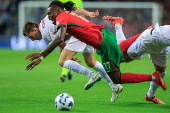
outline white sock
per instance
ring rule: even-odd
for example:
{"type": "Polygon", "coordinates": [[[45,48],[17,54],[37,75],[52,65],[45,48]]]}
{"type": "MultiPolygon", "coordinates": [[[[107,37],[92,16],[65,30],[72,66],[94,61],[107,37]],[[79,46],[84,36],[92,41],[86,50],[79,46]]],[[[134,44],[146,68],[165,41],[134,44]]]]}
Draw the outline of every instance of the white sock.
{"type": "MultiPolygon", "coordinates": [[[[152,81],[150,83],[150,87],[148,92],[147,95],[149,98],[153,98],[155,95],[156,91],[159,86],[160,85],[158,85],[152,81]]],[[[162,73],[161,74],[161,75],[163,79],[166,73],[166,71],[162,73]]]]}
{"type": "Polygon", "coordinates": [[[88,69],[84,67],[78,63],[72,60],[67,60],[66,62],[65,60],[63,67],[67,68],[81,74],[83,74],[89,77],[94,76],[92,75],[97,74],[88,69]]]}
{"type": "Polygon", "coordinates": [[[92,68],[95,70],[100,74],[105,81],[109,84],[112,89],[116,88],[115,87],[115,85],[106,72],[103,66],[100,62],[97,61],[94,67],[92,68]]]}
{"type": "Polygon", "coordinates": [[[122,29],[122,25],[120,23],[116,23],[114,29],[115,27],[116,34],[117,44],[119,44],[123,41],[126,40],[125,36],[122,29]]]}

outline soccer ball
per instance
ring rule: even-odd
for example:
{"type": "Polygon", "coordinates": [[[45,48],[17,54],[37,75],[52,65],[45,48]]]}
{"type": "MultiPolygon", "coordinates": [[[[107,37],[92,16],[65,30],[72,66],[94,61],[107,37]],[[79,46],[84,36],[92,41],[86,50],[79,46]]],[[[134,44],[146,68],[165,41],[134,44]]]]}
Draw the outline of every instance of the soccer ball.
{"type": "Polygon", "coordinates": [[[63,94],[59,94],[55,99],[55,106],[58,110],[62,111],[63,110],[67,110],[67,111],[71,110],[74,105],[74,100],[72,96],[67,93],[61,93],[63,94]]]}

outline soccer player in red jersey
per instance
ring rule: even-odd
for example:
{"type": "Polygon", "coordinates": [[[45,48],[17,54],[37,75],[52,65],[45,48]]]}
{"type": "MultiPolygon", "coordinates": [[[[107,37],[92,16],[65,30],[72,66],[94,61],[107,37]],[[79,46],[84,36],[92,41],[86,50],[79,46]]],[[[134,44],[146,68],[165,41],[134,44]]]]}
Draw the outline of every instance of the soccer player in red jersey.
{"type": "MultiPolygon", "coordinates": [[[[96,61],[94,54],[94,49],[93,47],[82,42],[72,36],[71,37],[65,47],[63,46],[65,45],[64,43],[60,44],[60,46],[64,47],[61,55],[60,56],[58,63],[62,65],[63,65],[65,61],[70,60],[71,60],[72,66],[69,68],[71,68],[74,66],[78,67],[76,71],[74,67],[74,71],[76,72],[85,75],[90,78],[88,82],[85,86],[85,90],[87,90],[91,88],[95,83],[101,80],[101,77],[108,83],[112,90],[114,89],[118,89],[121,91],[123,88],[124,87],[119,84],[114,84],[106,72],[103,66],[100,62],[96,61]],[[93,72],[87,68],[84,68],[86,67],[80,65],[76,62],[69,58],[80,52],[82,54],[87,65],[95,70],[97,72],[93,72]]],[[[42,23],[38,24],[30,22],[26,22],[23,28],[23,35],[27,37],[33,41],[35,40],[39,40],[44,39],[50,42],[51,42],[54,40],[55,40],[57,32],[56,28],[57,26],[53,24],[51,20],[48,19],[48,16],[47,16],[40,22],[42,23]]],[[[95,12],[91,12],[75,7],[75,11],[72,12],[82,14],[88,16],[89,16],[92,18],[98,16],[99,12],[96,10],[95,12]]],[[[112,100],[114,100],[118,97],[117,93],[112,92],[112,100]]]]}
{"type": "MultiPolygon", "coordinates": [[[[121,73],[120,70],[120,63],[124,61],[123,55],[118,44],[117,43],[115,35],[111,32],[105,29],[103,29],[104,25],[97,25],[86,19],[69,11],[73,11],[73,5],[75,5],[71,2],[68,2],[64,4],[58,1],[54,1],[50,3],[48,10],[48,15],[49,19],[53,21],[53,23],[57,25],[58,33],[57,31],[56,39],[49,44],[46,49],[40,53],[36,53],[30,54],[25,58],[28,59],[38,59],[30,63],[26,68],[26,70],[30,70],[40,63],[42,60],[44,58],[52,52],[57,46],[63,42],[66,32],[70,35],[71,35],[83,42],[94,47],[97,51],[98,56],[99,54],[102,60],[102,63],[106,71],[113,82],[113,83],[117,84],[130,83],[135,83],[147,81],[153,81],[157,84],[161,86],[163,90],[166,90],[166,86],[160,75],[160,73],[156,71],[152,74],[145,74],[125,73],[121,73]],[[67,8],[67,11],[64,11],[64,8],[67,8]]],[[[68,60],[61,64],[60,65],[66,68],[72,69],[73,71],[79,69],[79,65],[74,65],[71,60],[68,60]]],[[[118,90],[112,92],[120,93],[119,89],[116,89],[118,90]]]]}

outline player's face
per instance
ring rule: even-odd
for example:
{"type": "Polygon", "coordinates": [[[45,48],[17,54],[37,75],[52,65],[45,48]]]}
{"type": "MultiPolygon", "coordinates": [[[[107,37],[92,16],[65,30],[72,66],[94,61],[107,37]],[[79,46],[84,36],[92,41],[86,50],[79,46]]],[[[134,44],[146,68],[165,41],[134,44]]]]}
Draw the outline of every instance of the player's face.
{"type": "Polygon", "coordinates": [[[27,33],[27,37],[31,39],[32,41],[37,40],[41,40],[42,38],[41,32],[36,28],[32,28],[34,29],[28,34],[27,33]]]}
{"type": "Polygon", "coordinates": [[[58,7],[52,6],[53,7],[49,7],[47,10],[47,13],[49,20],[52,20],[54,25],[55,23],[56,25],[56,18],[60,12],[60,11],[58,7]]]}

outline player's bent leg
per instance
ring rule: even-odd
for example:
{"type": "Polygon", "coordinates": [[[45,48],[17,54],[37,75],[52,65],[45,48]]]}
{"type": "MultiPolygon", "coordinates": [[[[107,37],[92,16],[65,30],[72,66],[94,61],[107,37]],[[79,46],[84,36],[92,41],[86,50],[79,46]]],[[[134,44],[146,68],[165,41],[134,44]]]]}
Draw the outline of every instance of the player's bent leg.
{"type": "MultiPolygon", "coordinates": [[[[156,91],[158,88],[160,86],[155,83],[151,81],[150,83],[150,87],[145,97],[146,102],[147,101],[149,101],[159,104],[165,104],[165,103],[158,99],[157,98],[155,95],[156,93],[156,91]]],[[[162,65],[162,67],[155,65],[154,65],[156,70],[160,72],[162,78],[164,78],[164,77],[166,74],[166,65],[164,68],[162,65]]]]}
{"type": "MultiPolygon", "coordinates": [[[[122,91],[123,90],[123,86],[119,84],[113,84],[116,86],[112,88],[112,96],[110,101],[116,101],[119,95],[122,91]]],[[[109,76],[114,83],[120,83],[120,74],[121,74],[119,70],[117,71],[115,71],[111,73],[108,73],[109,76]]]]}
{"type": "MultiPolygon", "coordinates": [[[[67,72],[68,74],[69,70],[70,69],[64,68],[63,67],[60,75],[60,78],[61,82],[64,82],[67,77],[67,72]]],[[[67,40],[65,40],[65,43],[62,43],[59,45],[60,49],[59,47],[60,50],[60,54],[64,48],[62,48],[66,45],[64,44],[69,42],[68,41],[70,39],[66,38],[65,36],[65,39],[69,39],[67,40]]]]}
{"type": "MultiPolygon", "coordinates": [[[[112,88],[116,86],[114,84],[106,72],[103,66],[100,62],[96,61],[94,54],[95,53],[83,53],[84,58],[86,63],[89,67],[91,67],[100,74],[105,81],[109,84],[112,89],[114,89],[112,88]]],[[[92,80],[89,80],[88,84],[90,84],[90,81],[93,83],[93,81],[92,80]]],[[[88,89],[86,87],[88,87],[87,83],[85,86],[85,90],[86,89],[88,89]]]]}
{"type": "Polygon", "coordinates": [[[63,50],[60,55],[59,62],[58,60],[59,65],[63,67],[65,61],[70,60],[76,53],[77,52],[66,50],[68,49],[63,49],[63,50]]]}
{"type": "Polygon", "coordinates": [[[157,71],[152,74],[151,75],[143,74],[128,73],[122,73],[121,75],[121,79],[118,81],[122,83],[120,84],[127,83],[137,83],[147,81],[152,81],[158,85],[160,85],[164,91],[165,89],[166,91],[166,85],[161,76],[159,72],[157,71]]]}
{"type": "Polygon", "coordinates": [[[96,62],[96,60],[94,54],[95,53],[82,53],[83,56],[86,63],[88,67],[92,67],[91,68],[95,66],[96,62]]]}
{"type": "Polygon", "coordinates": [[[74,61],[70,60],[70,59],[77,53],[72,51],[66,50],[64,49],[61,54],[59,62],[60,65],[64,67],[72,70],[78,73],[86,75],[92,80],[93,80],[92,84],[89,85],[87,89],[91,88],[95,83],[101,80],[101,75],[97,73],[95,73],[86,68],[82,66],[78,63],[74,61]]]}
{"type": "MultiPolygon", "coordinates": [[[[84,53],[82,54],[86,63],[88,67],[92,67],[91,68],[95,66],[96,62],[95,58],[94,53],[84,53]]],[[[97,73],[96,75],[90,77],[89,81],[86,83],[84,89],[87,90],[91,88],[95,83],[101,81],[101,77],[102,79],[101,74],[97,73]]]]}
{"type": "MultiPolygon", "coordinates": [[[[61,53],[60,56],[59,61],[59,65],[63,65],[64,61],[71,59],[76,53],[77,52],[73,52],[65,49],[60,48],[61,53]]],[[[70,72],[71,70],[67,68],[64,68],[63,66],[60,78],[61,82],[64,82],[67,76],[70,81],[72,77],[72,74],[70,72]]]]}
{"type": "Polygon", "coordinates": [[[156,78],[153,82],[162,87],[163,90],[166,90],[166,85],[161,76],[159,72],[157,71],[152,74],[152,75],[156,77],[154,78],[156,78]]]}

